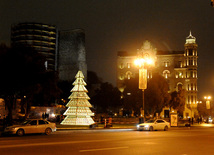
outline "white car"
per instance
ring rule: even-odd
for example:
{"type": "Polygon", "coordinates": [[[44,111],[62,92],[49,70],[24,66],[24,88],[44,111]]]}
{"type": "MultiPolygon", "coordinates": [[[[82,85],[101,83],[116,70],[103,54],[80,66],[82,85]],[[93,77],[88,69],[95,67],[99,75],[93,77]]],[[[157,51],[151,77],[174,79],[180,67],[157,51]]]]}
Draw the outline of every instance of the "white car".
{"type": "Polygon", "coordinates": [[[144,123],[140,124],[137,125],[137,130],[147,130],[151,131],[156,130],[162,130],[167,131],[170,127],[170,123],[162,119],[158,119],[154,120],[149,120],[144,123]]]}
{"type": "Polygon", "coordinates": [[[25,134],[42,133],[46,133],[44,134],[48,135],[52,132],[56,131],[56,124],[42,119],[28,119],[19,125],[15,125],[6,127],[4,131],[5,134],[17,134],[19,136],[23,136],[25,134]]]}

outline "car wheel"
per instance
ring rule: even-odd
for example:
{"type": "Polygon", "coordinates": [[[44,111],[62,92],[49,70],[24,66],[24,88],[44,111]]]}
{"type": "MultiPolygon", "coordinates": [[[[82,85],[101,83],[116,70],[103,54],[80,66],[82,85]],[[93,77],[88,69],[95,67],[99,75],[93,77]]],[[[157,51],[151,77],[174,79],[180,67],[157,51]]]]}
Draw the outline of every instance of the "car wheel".
{"type": "Polygon", "coordinates": [[[164,131],[168,131],[168,126],[165,126],[164,129],[164,131]]]}
{"type": "Polygon", "coordinates": [[[46,136],[47,135],[51,135],[49,134],[53,131],[49,128],[48,127],[45,131],[46,136]]]}
{"type": "Polygon", "coordinates": [[[23,136],[24,134],[24,130],[22,129],[18,129],[16,133],[18,136],[23,136]]]}
{"type": "Polygon", "coordinates": [[[149,131],[153,131],[153,127],[151,125],[149,128],[149,131]]]}

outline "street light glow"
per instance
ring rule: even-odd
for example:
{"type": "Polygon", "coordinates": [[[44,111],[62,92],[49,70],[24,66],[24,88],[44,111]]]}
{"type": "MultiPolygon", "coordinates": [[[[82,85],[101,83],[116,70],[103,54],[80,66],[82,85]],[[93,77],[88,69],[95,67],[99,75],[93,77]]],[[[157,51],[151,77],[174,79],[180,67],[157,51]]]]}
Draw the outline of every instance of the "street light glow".
{"type": "Polygon", "coordinates": [[[204,99],[209,100],[211,99],[211,96],[204,96],[204,99]]]}
{"type": "Polygon", "coordinates": [[[134,63],[136,66],[141,68],[142,67],[145,65],[153,65],[154,63],[153,59],[149,58],[145,59],[141,58],[138,58],[134,60],[134,63]]]}

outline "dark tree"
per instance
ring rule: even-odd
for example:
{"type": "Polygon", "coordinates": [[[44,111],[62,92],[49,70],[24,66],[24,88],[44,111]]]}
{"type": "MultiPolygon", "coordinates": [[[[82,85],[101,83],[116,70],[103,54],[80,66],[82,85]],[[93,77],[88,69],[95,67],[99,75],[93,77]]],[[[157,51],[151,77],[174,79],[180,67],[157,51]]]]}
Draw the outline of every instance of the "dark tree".
{"type": "Polygon", "coordinates": [[[140,109],[142,106],[142,91],[143,90],[139,89],[139,84],[138,80],[140,80],[137,78],[132,78],[130,79],[125,81],[126,88],[125,89],[123,93],[123,103],[124,113],[130,114],[132,110],[136,113],[135,114],[139,115],[140,113],[140,109]]]}
{"type": "Polygon", "coordinates": [[[210,112],[212,109],[211,110],[206,108],[206,104],[204,103],[200,103],[199,105],[198,103],[197,109],[199,113],[199,116],[208,117],[210,114],[210,112]]]}
{"type": "Polygon", "coordinates": [[[74,82],[66,81],[60,81],[59,83],[58,81],[58,86],[60,90],[60,101],[57,102],[60,103],[63,105],[65,105],[68,101],[68,97],[70,96],[71,92],[70,92],[73,86],[72,83],[74,82]]]}
{"type": "Polygon", "coordinates": [[[171,99],[169,103],[169,106],[178,111],[179,115],[182,115],[184,110],[185,104],[185,91],[184,89],[180,89],[182,90],[172,92],[171,95],[171,99]]]}
{"type": "MultiPolygon", "coordinates": [[[[4,46],[0,46],[0,68],[1,72],[0,83],[1,87],[0,88],[0,94],[2,98],[4,98],[7,107],[9,112],[8,116],[11,121],[12,119],[12,109],[14,108],[15,104],[17,98],[21,98],[21,105],[27,104],[27,107],[25,111],[26,116],[28,115],[30,108],[34,98],[34,95],[39,93],[46,87],[52,88],[52,85],[48,85],[51,83],[53,84],[53,82],[50,82],[50,77],[55,78],[48,75],[49,74],[45,69],[44,62],[45,64],[45,57],[40,54],[32,48],[28,47],[19,47],[7,48],[4,46]],[[46,78],[49,77],[49,81],[48,78],[46,78]]],[[[23,113],[24,111],[23,106],[21,109],[23,113]]],[[[45,91],[46,94],[49,90],[45,91]]]]}
{"type": "Polygon", "coordinates": [[[108,113],[117,111],[120,105],[120,94],[119,90],[115,87],[113,87],[113,85],[106,82],[107,83],[102,83],[100,87],[96,91],[96,95],[95,95],[92,97],[90,102],[94,107],[96,109],[96,113],[108,113]]]}
{"type": "Polygon", "coordinates": [[[147,115],[150,114],[160,113],[161,112],[163,107],[167,105],[168,105],[170,98],[170,94],[168,93],[169,87],[167,82],[164,77],[156,73],[154,73],[152,78],[148,82],[148,87],[145,91],[145,112],[147,115]]]}

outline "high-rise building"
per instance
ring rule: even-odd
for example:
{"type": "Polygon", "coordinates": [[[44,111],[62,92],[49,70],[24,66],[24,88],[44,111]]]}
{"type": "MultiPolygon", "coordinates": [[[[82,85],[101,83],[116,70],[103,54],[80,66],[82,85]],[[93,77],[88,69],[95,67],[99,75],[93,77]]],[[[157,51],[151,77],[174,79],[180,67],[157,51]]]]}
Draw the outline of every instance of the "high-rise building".
{"type": "Polygon", "coordinates": [[[58,34],[56,26],[40,23],[25,22],[27,23],[21,23],[13,25],[12,24],[11,33],[11,45],[13,46],[17,46],[21,45],[33,47],[34,49],[40,53],[45,56],[46,60],[45,65],[47,70],[49,71],[53,71],[57,69],[56,62],[57,50],[58,52],[57,46],[57,42],[58,34]]]}
{"type": "Polygon", "coordinates": [[[157,72],[164,77],[167,81],[169,85],[169,93],[182,89],[186,89],[185,102],[185,109],[183,113],[184,118],[194,117],[195,114],[197,114],[197,60],[198,58],[197,53],[197,49],[196,38],[192,36],[191,31],[190,34],[186,39],[186,42],[184,46],[184,51],[159,51],[152,47],[151,42],[145,41],[142,47],[138,51],[138,53],[118,52],[117,65],[117,85],[122,94],[125,88],[125,80],[132,78],[139,75],[139,71],[134,64],[134,60],[137,58],[138,54],[144,55],[147,54],[152,54],[154,58],[154,53],[156,53],[156,61],[154,69],[148,68],[147,75],[147,79],[152,78],[152,73],[157,72]]]}
{"type": "Polygon", "coordinates": [[[80,69],[87,80],[87,66],[86,61],[85,38],[85,33],[83,29],[64,30],[58,31],[57,26],[40,23],[27,22],[25,23],[21,23],[13,25],[11,29],[11,46],[18,46],[23,45],[32,47],[41,54],[45,56],[46,60],[45,64],[47,71],[58,71],[59,75],[59,80],[64,81],[70,81],[74,80],[75,75],[80,69]]]}

